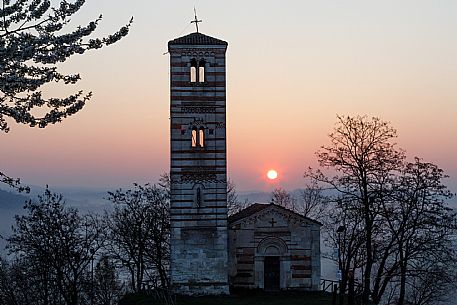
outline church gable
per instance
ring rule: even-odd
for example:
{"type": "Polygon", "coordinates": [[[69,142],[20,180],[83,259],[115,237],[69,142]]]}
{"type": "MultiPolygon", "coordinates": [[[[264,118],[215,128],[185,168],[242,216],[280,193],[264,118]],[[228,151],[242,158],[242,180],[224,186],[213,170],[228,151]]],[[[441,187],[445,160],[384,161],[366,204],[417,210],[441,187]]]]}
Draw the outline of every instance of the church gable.
{"type": "Polygon", "coordinates": [[[262,204],[256,203],[234,215],[230,216],[228,220],[230,226],[249,226],[249,224],[254,224],[259,227],[277,227],[300,226],[313,226],[320,227],[322,224],[312,219],[303,216],[286,208],[272,204],[262,204]]]}
{"type": "Polygon", "coordinates": [[[254,204],[229,218],[229,252],[230,282],[232,286],[242,288],[259,288],[267,290],[290,289],[318,290],[320,278],[320,223],[279,206],[271,204],[254,204]]]}

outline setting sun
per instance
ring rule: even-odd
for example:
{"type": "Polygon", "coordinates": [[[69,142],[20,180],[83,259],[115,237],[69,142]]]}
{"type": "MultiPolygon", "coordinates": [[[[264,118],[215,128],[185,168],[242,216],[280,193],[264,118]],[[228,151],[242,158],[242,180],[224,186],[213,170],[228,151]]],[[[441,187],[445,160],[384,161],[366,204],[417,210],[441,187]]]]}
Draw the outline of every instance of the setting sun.
{"type": "Polygon", "coordinates": [[[273,180],[277,178],[278,176],[278,172],[276,170],[272,169],[268,171],[267,174],[268,179],[273,180]]]}

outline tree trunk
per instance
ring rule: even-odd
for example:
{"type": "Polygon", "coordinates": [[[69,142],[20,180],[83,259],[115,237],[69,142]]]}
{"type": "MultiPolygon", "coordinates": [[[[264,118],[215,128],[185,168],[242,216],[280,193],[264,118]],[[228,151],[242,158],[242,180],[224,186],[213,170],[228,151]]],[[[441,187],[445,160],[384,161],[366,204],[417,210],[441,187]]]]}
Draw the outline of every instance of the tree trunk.
{"type": "Polygon", "coordinates": [[[133,265],[131,269],[130,267],[131,279],[132,290],[135,291],[136,291],[136,286],[135,273],[133,265]]]}
{"type": "Polygon", "coordinates": [[[339,301],[339,305],[343,305],[344,303],[344,299],[347,286],[347,278],[345,270],[341,270],[342,274],[342,277],[340,290],[339,301]]]}
{"type": "Polygon", "coordinates": [[[404,305],[406,293],[406,281],[407,263],[402,260],[400,264],[400,287],[399,296],[398,305],[404,305]]]}
{"type": "Polygon", "coordinates": [[[139,292],[141,289],[141,280],[140,276],[141,272],[141,262],[137,262],[136,267],[136,281],[135,286],[136,284],[136,290],[134,291],[139,292]]]}
{"type": "Polygon", "coordinates": [[[168,288],[168,284],[166,276],[166,273],[163,265],[162,252],[160,248],[161,247],[160,240],[158,247],[156,242],[157,252],[157,263],[156,267],[159,272],[160,279],[162,288],[168,288]]]}
{"type": "Polygon", "coordinates": [[[68,305],[78,305],[78,295],[77,288],[75,287],[72,288],[76,290],[71,293],[71,303],[68,305]]]}
{"type": "Polygon", "coordinates": [[[354,296],[355,292],[354,285],[355,287],[354,271],[350,271],[350,272],[348,275],[348,281],[349,285],[348,294],[348,305],[355,305],[354,302],[355,301],[354,296]]]}
{"type": "MultiPolygon", "coordinates": [[[[371,274],[373,262],[372,253],[372,228],[370,214],[370,203],[367,196],[364,196],[364,213],[366,233],[366,256],[367,254],[364,276],[364,284],[362,298],[362,305],[369,305],[371,290],[371,274]]],[[[366,195],[368,193],[365,186],[366,195]]]]}

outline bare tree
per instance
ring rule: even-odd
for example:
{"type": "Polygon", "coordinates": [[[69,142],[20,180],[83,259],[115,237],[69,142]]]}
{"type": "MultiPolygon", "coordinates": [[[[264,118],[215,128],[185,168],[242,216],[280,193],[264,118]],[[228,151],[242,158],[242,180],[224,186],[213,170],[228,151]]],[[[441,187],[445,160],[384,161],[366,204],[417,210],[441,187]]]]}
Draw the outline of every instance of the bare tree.
{"type": "Polygon", "coordinates": [[[312,181],[311,183],[305,186],[305,189],[301,190],[300,199],[297,203],[297,209],[299,213],[306,217],[312,218],[317,220],[321,220],[325,216],[324,213],[326,209],[326,205],[330,199],[323,194],[323,190],[316,181],[312,181]]]}
{"type": "Polygon", "coordinates": [[[284,189],[280,187],[276,188],[275,188],[271,194],[271,197],[270,202],[274,204],[279,205],[286,208],[291,209],[295,211],[296,207],[296,201],[294,197],[288,192],[284,189]]]}
{"type": "MultiPolygon", "coordinates": [[[[33,261],[32,263],[23,259],[7,260],[6,258],[2,258],[0,268],[0,304],[23,305],[44,304],[43,300],[43,296],[50,292],[54,292],[54,294],[58,294],[58,290],[56,284],[49,282],[45,287],[45,291],[41,290],[42,286],[36,282],[44,278],[49,278],[43,275],[42,277],[30,276],[37,274],[36,270],[43,271],[43,269],[38,266],[33,266],[33,261]]],[[[49,300],[54,299],[51,297],[46,298],[49,300]]]]}
{"type": "MultiPolygon", "coordinates": [[[[399,288],[398,305],[402,305],[408,303],[408,283],[425,283],[429,286],[426,291],[436,299],[443,291],[429,281],[433,278],[435,283],[441,282],[437,277],[435,272],[428,272],[434,267],[438,269],[441,278],[450,278],[455,275],[455,270],[446,258],[457,256],[457,252],[453,244],[453,237],[457,230],[455,213],[445,202],[453,196],[442,182],[445,177],[443,170],[433,164],[424,162],[416,157],[414,161],[405,163],[398,177],[393,189],[391,204],[386,204],[383,209],[386,222],[395,240],[395,249],[399,270],[399,288]],[[446,265],[450,268],[440,268],[438,264],[446,265]],[[426,272],[420,271],[427,268],[426,272]]],[[[444,284],[440,287],[450,287],[444,284]]]]}
{"type": "Polygon", "coordinates": [[[236,189],[236,185],[233,181],[229,179],[227,183],[227,207],[228,215],[230,216],[237,213],[248,206],[250,204],[248,200],[243,201],[239,200],[238,195],[236,189]]]}
{"type": "Polygon", "coordinates": [[[345,202],[352,205],[348,208],[359,211],[363,217],[365,249],[365,266],[363,274],[363,304],[368,304],[371,296],[371,285],[372,273],[375,261],[373,244],[376,222],[379,217],[379,209],[374,203],[373,198],[381,194],[392,172],[399,168],[404,158],[403,152],[397,149],[392,141],[396,136],[396,131],[388,123],[376,118],[369,119],[365,117],[338,117],[338,123],[333,132],[329,135],[331,143],[328,147],[323,145],[317,153],[319,165],[323,168],[332,168],[337,174],[332,177],[327,176],[319,170],[315,171],[309,170],[306,175],[317,181],[328,184],[343,197],[345,202]]]}
{"type": "MultiPolygon", "coordinates": [[[[0,257],[0,304],[6,304],[17,305],[19,304],[17,295],[17,287],[15,284],[14,277],[12,274],[12,269],[10,265],[6,259],[0,257]]],[[[24,304],[30,304],[29,302],[24,304]]]]}
{"type": "Polygon", "coordinates": [[[330,236],[342,251],[340,266],[343,271],[342,285],[341,289],[345,291],[349,273],[362,275],[362,304],[380,304],[389,288],[389,299],[395,300],[395,304],[404,305],[409,299],[407,285],[412,282],[417,282],[421,273],[417,268],[419,262],[423,263],[437,261],[433,254],[437,251],[451,255],[455,255],[451,240],[456,231],[456,215],[447,207],[446,200],[452,196],[441,181],[445,176],[442,170],[435,165],[423,162],[416,158],[414,163],[405,162],[405,154],[392,142],[397,132],[387,123],[375,118],[369,119],[365,117],[346,118],[338,117],[339,122],[330,136],[331,146],[325,146],[317,153],[321,167],[332,169],[336,174],[328,176],[319,170],[309,170],[305,175],[317,182],[328,184],[335,193],[333,210],[330,214],[330,236]],[[344,228],[337,231],[337,227],[344,228]]]}
{"type": "Polygon", "coordinates": [[[410,272],[411,274],[407,278],[405,299],[404,304],[411,305],[425,305],[448,304],[455,299],[452,295],[456,290],[457,264],[455,260],[455,256],[448,256],[448,253],[437,252],[432,259],[415,260],[410,272]]]}
{"type": "Polygon", "coordinates": [[[54,303],[61,299],[68,305],[76,305],[80,303],[84,294],[83,288],[88,276],[89,268],[96,252],[100,246],[100,228],[97,223],[97,218],[79,215],[76,209],[66,207],[62,195],[54,194],[47,188],[44,194],[38,197],[38,201],[30,200],[25,206],[27,214],[23,216],[16,216],[16,223],[13,227],[13,235],[7,239],[7,248],[21,263],[21,268],[25,272],[30,287],[26,287],[28,292],[35,291],[34,304],[45,304],[54,303]]]}
{"type": "Polygon", "coordinates": [[[95,269],[94,283],[93,284],[95,287],[95,293],[94,297],[96,305],[113,305],[118,304],[123,292],[123,286],[118,276],[115,264],[110,258],[106,256],[102,256],[98,262],[95,269]]]}
{"type": "Polygon", "coordinates": [[[0,304],[17,305],[49,304],[54,301],[58,300],[59,292],[55,281],[48,281],[46,285],[41,285],[41,279],[51,279],[50,273],[46,275],[42,273],[42,276],[35,276],[44,270],[39,266],[35,266],[35,262],[32,262],[25,259],[12,259],[0,258],[0,304]],[[48,295],[47,302],[44,302],[46,294],[48,295]],[[44,286],[45,291],[41,290],[44,286]]]}
{"type": "Polygon", "coordinates": [[[122,264],[128,271],[130,275],[130,284],[132,289],[137,292],[141,290],[146,277],[152,278],[151,272],[157,273],[162,287],[168,287],[168,278],[167,274],[169,257],[169,233],[170,229],[169,216],[169,195],[166,189],[148,184],[142,186],[135,183],[133,189],[125,191],[120,189],[114,192],[110,192],[108,199],[115,204],[114,213],[106,215],[106,225],[108,229],[107,243],[106,247],[111,256],[122,264]]]}

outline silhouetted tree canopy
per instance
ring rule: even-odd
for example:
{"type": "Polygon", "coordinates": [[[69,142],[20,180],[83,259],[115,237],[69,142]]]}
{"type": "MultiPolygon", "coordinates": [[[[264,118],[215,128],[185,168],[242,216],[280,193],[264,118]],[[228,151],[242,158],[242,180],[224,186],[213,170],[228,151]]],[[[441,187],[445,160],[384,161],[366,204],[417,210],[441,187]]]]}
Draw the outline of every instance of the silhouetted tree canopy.
{"type": "Polygon", "coordinates": [[[277,187],[272,191],[270,201],[272,203],[295,211],[295,199],[292,194],[287,191],[283,188],[281,187],[277,187]]]}
{"type": "MultiPolygon", "coordinates": [[[[86,290],[87,284],[90,280],[90,267],[97,251],[101,246],[101,227],[95,217],[80,215],[76,209],[67,207],[62,196],[46,189],[44,194],[38,197],[38,200],[30,200],[25,206],[26,214],[22,216],[16,216],[16,223],[13,227],[13,233],[7,240],[7,247],[15,260],[17,268],[22,271],[17,273],[13,280],[18,280],[18,275],[23,274],[24,278],[15,284],[15,294],[18,299],[25,290],[25,296],[30,295],[34,296],[31,304],[52,304],[61,303],[69,305],[82,304],[87,295],[86,290]]],[[[28,304],[23,300],[18,300],[19,304],[28,304]]]]}
{"type": "Polygon", "coordinates": [[[228,178],[227,185],[227,210],[228,216],[234,215],[243,209],[249,206],[251,203],[246,199],[242,202],[238,197],[237,191],[236,189],[236,185],[233,180],[229,179],[228,178]]]}
{"type": "Polygon", "coordinates": [[[448,258],[457,255],[453,242],[457,229],[457,216],[448,206],[447,200],[453,196],[442,182],[447,177],[438,166],[415,157],[414,162],[407,162],[404,151],[398,148],[394,141],[398,134],[390,124],[375,117],[355,116],[357,117],[338,117],[338,121],[330,136],[330,145],[322,146],[317,155],[321,169],[316,170],[309,169],[305,176],[316,182],[324,184],[332,193],[326,229],[334,246],[340,249],[341,256],[340,267],[342,271],[342,291],[346,291],[348,285],[356,276],[362,278],[360,286],[362,305],[379,304],[385,301],[390,301],[398,305],[411,304],[428,304],[456,285],[452,282],[441,281],[438,277],[449,279],[456,275],[455,264],[449,264],[448,258]],[[427,292],[428,297],[420,293],[425,287],[429,288],[427,292]],[[422,303],[415,303],[414,299],[420,299],[422,303]],[[448,268],[439,268],[446,264],[448,268]],[[432,286],[432,282],[441,284],[432,286]],[[436,267],[436,272],[429,271],[436,267]]]}
{"type": "Polygon", "coordinates": [[[123,292],[123,285],[119,278],[117,269],[113,261],[107,256],[103,256],[98,262],[95,268],[94,274],[93,289],[94,294],[93,297],[93,303],[101,305],[113,305],[118,304],[123,292]]]}
{"type": "Polygon", "coordinates": [[[112,258],[125,268],[130,276],[130,288],[134,291],[139,292],[147,282],[157,286],[168,287],[169,242],[170,226],[169,201],[168,176],[163,176],[161,180],[162,186],[134,184],[133,188],[125,191],[121,189],[109,193],[108,199],[114,204],[114,211],[105,217],[106,239],[106,249],[112,258]]]}

